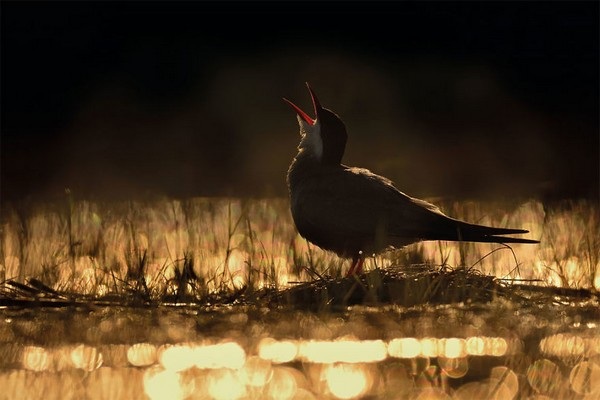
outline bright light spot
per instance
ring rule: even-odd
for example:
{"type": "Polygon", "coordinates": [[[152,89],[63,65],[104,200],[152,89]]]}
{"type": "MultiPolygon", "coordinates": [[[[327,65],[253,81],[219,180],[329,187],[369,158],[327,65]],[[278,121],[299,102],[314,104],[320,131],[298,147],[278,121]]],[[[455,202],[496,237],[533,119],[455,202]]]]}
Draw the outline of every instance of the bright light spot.
{"type": "Polygon", "coordinates": [[[421,339],[421,355],[427,357],[437,357],[438,355],[438,340],[435,338],[423,338],[425,339],[421,339]]]}
{"type": "Polygon", "coordinates": [[[246,354],[243,348],[238,343],[232,342],[227,342],[222,344],[198,346],[194,349],[193,354],[194,363],[197,368],[206,369],[228,368],[233,369],[241,368],[246,363],[246,354]]]}
{"type": "Polygon", "coordinates": [[[190,395],[193,391],[194,387],[193,381],[190,381],[185,384],[183,383],[181,375],[177,372],[170,370],[165,370],[157,366],[147,370],[145,373],[143,378],[144,390],[150,399],[155,400],[159,400],[170,399],[174,400],[183,399],[190,395]]]}
{"type": "Polygon", "coordinates": [[[258,346],[258,353],[261,358],[272,361],[274,363],[285,363],[294,360],[298,352],[298,346],[296,342],[290,341],[277,341],[271,338],[266,338],[261,340],[258,346]]]}
{"type": "Polygon", "coordinates": [[[271,380],[268,385],[267,394],[270,399],[279,400],[287,400],[295,397],[298,387],[294,374],[295,369],[280,367],[275,367],[273,371],[271,380]]]}
{"type": "Polygon", "coordinates": [[[23,368],[34,371],[43,371],[49,369],[51,362],[51,357],[47,350],[41,347],[33,346],[26,346],[23,351],[23,368]]]}
{"type": "Polygon", "coordinates": [[[278,271],[276,276],[277,282],[278,287],[285,287],[288,285],[289,277],[288,271],[292,270],[289,264],[287,257],[283,256],[274,256],[272,261],[275,266],[275,270],[278,271]]]}
{"type": "Polygon", "coordinates": [[[257,387],[263,387],[269,382],[272,377],[272,373],[271,362],[263,359],[257,356],[252,356],[247,359],[245,365],[240,371],[240,379],[250,386],[257,387]]]}
{"type": "Polygon", "coordinates": [[[541,359],[536,361],[528,367],[526,375],[528,381],[532,388],[538,393],[552,395],[560,386],[562,382],[562,375],[558,365],[547,359],[541,359]]]}
{"type": "Polygon", "coordinates": [[[208,377],[208,392],[215,400],[233,400],[241,398],[246,394],[246,386],[241,382],[237,372],[229,369],[219,369],[217,370],[211,371],[208,377]]]}
{"type": "Polygon", "coordinates": [[[328,366],[324,372],[324,378],[327,382],[327,386],[334,396],[341,399],[347,399],[359,397],[368,390],[368,380],[367,375],[364,370],[360,365],[350,364],[336,364],[328,366]]]}
{"type": "Polygon", "coordinates": [[[234,287],[239,288],[243,287],[246,283],[246,278],[247,274],[246,271],[248,266],[247,261],[250,257],[248,253],[239,250],[233,252],[229,255],[227,268],[228,268],[231,277],[231,281],[234,287]]]}
{"type": "Polygon", "coordinates": [[[102,365],[103,361],[103,357],[101,353],[94,347],[81,344],[73,349],[71,352],[71,360],[76,367],[86,371],[92,371],[98,368],[102,365]]]}
{"type": "Polygon", "coordinates": [[[243,288],[246,283],[246,277],[240,273],[237,273],[237,274],[233,276],[232,281],[233,287],[236,288],[243,288]]]}
{"type": "Polygon", "coordinates": [[[593,363],[594,362],[583,361],[576,365],[571,371],[569,378],[572,390],[581,395],[596,395],[600,394],[600,365],[593,363]]]}
{"type": "Polygon", "coordinates": [[[109,288],[109,286],[105,284],[97,284],[96,289],[94,293],[97,296],[103,296],[109,293],[111,288],[109,288]]]}
{"type": "Polygon", "coordinates": [[[440,352],[440,356],[448,358],[455,358],[464,357],[466,354],[466,344],[464,339],[456,338],[450,338],[446,339],[440,339],[439,342],[440,352]]]}
{"type": "Polygon", "coordinates": [[[194,366],[194,353],[190,345],[175,345],[163,347],[159,357],[160,363],[166,370],[177,371],[182,371],[190,368],[194,366]]]}
{"type": "Polygon", "coordinates": [[[479,337],[469,337],[466,342],[466,350],[469,355],[484,355],[485,347],[485,343],[483,338],[479,337]]]}
{"type": "Polygon", "coordinates": [[[421,354],[421,345],[419,341],[415,338],[398,338],[390,341],[388,348],[388,352],[391,357],[404,358],[415,358],[421,354]]]}
{"type": "Polygon", "coordinates": [[[453,358],[446,358],[438,357],[438,364],[450,378],[456,379],[465,376],[469,369],[469,365],[467,357],[453,358]]]}
{"type": "Polygon", "coordinates": [[[385,359],[387,355],[387,351],[385,343],[380,340],[363,341],[353,340],[341,340],[337,341],[312,341],[302,342],[299,346],[299,356],[304,360],[316,363],[333,363],[338,362],[355,363],[376,362],[385,359]]]}
{"type": "Polygon", "coordinates": [[[228,342],[224,343],[211,345],[181,345],[165,346],[159,349],[159,359],[164,368],[175,371],[181,371],[196,367],[202,369],[214,369],[225,368],[238,369],[242,367],[246,360],[246,354],[243,348],[238,344],[234,342],[228,342]]]}
{"type": "Polygon", "coordinates": [[[540,341],[539,347],[542,352],[548,355],[552,355],[560,357],[579,356],[583,355],[586,349],[585,343],[584,339],[579,336],[568,334],[557,334],[546,337],[540,341]]]}
{"type": "Polygon", "coordinates": [[[148,366],[153,365],[156,361],[157,358],[156,353],[157,353],[156,348],[154,345],[147,343],[138,343],[129,347],[127,351],[127,358],[130,364],[137,367],[148,366]]]}
{"type": "Polygon", "coordinates": [[[498,357],[503,356],[506,354],[508,347],[506,340],[503,338],[489,338],[488,340],[489,346],[489,350],[487,354],[489,355],[498,357]]]}

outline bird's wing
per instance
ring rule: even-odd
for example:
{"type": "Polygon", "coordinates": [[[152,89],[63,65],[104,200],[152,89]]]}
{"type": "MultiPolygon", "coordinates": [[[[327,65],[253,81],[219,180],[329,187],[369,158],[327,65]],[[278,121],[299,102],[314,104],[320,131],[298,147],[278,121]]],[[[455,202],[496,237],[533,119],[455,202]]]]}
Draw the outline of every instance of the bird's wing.
{"type": "Polygon", "coordinates": [[[499,237],[495,235],[528,232],[520,229],[493,228],[464,222],[446,216],[434,205],[422,200],[413,198],[397,190],[390,180],[375,174],[365,169],[345,167],[324,172],[320,178],[306,183],[303,187],[302,203],[294,205],[305,223],[326,231],[329,235],[373,237],[382,234],[387,237],[396,238],[397,242],[404,244],[420,240],[456,240],[486,242],[513,242],[530,243],[537,242],[525,239],[499,237]]]}
{"type": "Polygon", "coordinates": [[[387,235],[400,236],[417,240],[424,227],[430,225],[439,218],[446,218],[438,208],[426,202],[414,199],[398,191],[389,180],[364,169],[354,168],[339,168],[323,172],[319,178],[305,182],[302,187],[301,203],[295,205],[297,212],[301,214],[303,222],[326,230],[331,234],[358,236],[363,235],[371,237],[376,233],[384,229],[387,235]]]}

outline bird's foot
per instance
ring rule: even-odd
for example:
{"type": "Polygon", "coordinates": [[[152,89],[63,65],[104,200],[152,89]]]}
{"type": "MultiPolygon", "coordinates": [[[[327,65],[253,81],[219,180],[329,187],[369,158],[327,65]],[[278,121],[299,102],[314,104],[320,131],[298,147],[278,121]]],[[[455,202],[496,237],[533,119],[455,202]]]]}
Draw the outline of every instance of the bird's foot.
{"type": "Polygon", "coordinates": [[[357,275],[361,274],[363,270],[364,258],[362,257],[354,257],[353,260],[352,264],[346,276],[348,277],[353,275],[357,275]]]}

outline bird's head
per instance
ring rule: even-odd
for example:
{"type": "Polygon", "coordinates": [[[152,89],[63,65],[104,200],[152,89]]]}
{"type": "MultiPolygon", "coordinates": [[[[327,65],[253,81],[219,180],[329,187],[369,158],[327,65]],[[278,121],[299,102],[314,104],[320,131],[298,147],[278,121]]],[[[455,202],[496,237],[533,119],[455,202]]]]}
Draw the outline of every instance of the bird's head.
{"type": "Polygon", "coordinates": [[[310,93],[315,114],[314,119],[288,99],[282,99],[296,112],[300,128],[301,139],[299,147],[299,151],[304,151],[318,159],[322,164],[329,165],[339,165],[343,156],[347,139],[347,134],[345,126],[341,119],[334,113],[330,110],[322,107],[315,93],[307,82],[307,86],[310,93]]]}

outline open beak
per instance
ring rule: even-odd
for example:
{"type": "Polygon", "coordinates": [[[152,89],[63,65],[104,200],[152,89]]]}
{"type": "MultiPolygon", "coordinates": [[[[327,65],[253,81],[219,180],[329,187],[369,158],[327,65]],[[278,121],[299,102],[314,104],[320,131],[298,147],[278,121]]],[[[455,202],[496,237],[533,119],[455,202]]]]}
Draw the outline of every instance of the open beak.
{"type": "Polygon", "coordinates": [[[286,103],[292,107],[292,108],[302,120],[311,125],[315,124],[318,118],[319,112],[322,108],[318,99],[316,95],[310,86],[308,82],[306,82],[307,87],[310,93],[313,106],[315,114],[315,119],[311,118],[309,115],[288,99],[284,98],[283,99],[286,103]]]}

